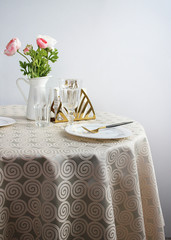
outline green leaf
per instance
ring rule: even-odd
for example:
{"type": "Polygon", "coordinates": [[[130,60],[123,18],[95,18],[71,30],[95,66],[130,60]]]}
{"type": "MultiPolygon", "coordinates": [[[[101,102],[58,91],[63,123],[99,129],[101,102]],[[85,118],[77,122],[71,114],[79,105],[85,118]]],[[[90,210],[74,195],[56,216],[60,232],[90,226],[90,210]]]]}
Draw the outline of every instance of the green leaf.
{"type": "Polygon", "coordinates": [[[51,62],[53,63],[57,61],[58,57],[58,53],[57,49],[55,49],[51,50],[47,48],[45,49],[37,48],[37,50],[31,49],[30,50],[27,55],[28,56],[30,56],[31,60],[27,62],[23,61],[25,62],[19,61],[19,63],[21,68],[20,70],[24,73],[22,74],[26,75],[31,78],[46,76],[50,73],[51,69],[49,62],[51,62]]]}

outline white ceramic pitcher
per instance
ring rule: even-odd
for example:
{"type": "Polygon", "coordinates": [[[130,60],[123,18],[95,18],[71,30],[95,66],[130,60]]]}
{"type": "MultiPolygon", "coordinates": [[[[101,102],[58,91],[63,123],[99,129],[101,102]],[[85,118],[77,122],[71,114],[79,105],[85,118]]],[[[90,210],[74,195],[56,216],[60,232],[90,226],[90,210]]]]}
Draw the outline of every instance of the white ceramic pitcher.
{"type": "Polygon", "coordinates": [[[42,103],[46,101],[46,84],[49,79],[50,76],[45,76],[47,77],[32,78],[27,80],[27,79],[22,78],[18,78],[16,81],[17,86],[27,104],[27,108],[26,115],[27,119],[31,120],[35,120],[35,115],[34,106],[39,103],[42,103]],[[28,100],[21,88],[19,84],[20,81],[23,81],[30,85],[28,100]]]}

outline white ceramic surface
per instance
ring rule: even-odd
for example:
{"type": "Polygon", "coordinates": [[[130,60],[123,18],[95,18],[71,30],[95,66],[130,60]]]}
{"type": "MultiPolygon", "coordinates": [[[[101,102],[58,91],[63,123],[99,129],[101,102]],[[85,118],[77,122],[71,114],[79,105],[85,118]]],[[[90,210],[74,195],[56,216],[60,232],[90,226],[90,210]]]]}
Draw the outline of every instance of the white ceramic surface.
{"type": "Polygon", "coordinates": [[[26,80],[28,79],[21,78],[17,79],[16,83],[19,90],[23,96],[27,104],[27,108],[26,115],[27,119],[31,120],[35,120],[35,111],[34,106],[39,103],[45,102],[46,94],[46,84],[48,80],[51,76],[47,76],[45,77],[33,78],[26,80]],[[24,92],[23,92],[21,87],[20,86],[20,81],[23,81],[30,85],[29,92],[28,101],[27,98],[24,92]]]}
{"type": "Polygon", "coordinates": [[[14,119],[6,117],[0,117],[0,127],[11,125],[15,123],[17,122],[14,120],[14,119]]]}
{"type": "Polygon", "coordinates": [[[132,132],[128,129],[124,127],[117,127],[102,129],[97,133],[93,134],[94,133],[90,133],[83,129],[82,126],[83,126],[91,130],[97,128],[103,125],[99,124],[72,124],[74,125],[70,125],[65,128],[65,131],[70,134],[73,135],[86,138],[101,139],[117,139],[124,138],[128,137],[132,135],[132,132]]]}

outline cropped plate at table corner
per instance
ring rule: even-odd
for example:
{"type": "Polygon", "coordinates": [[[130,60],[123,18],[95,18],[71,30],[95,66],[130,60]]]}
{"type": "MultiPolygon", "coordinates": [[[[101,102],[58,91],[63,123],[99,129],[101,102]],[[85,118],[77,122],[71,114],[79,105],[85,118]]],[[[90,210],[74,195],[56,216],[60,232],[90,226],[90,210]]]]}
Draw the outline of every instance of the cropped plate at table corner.
{"type": "Polygon", "coordinates": [[[132,135],[132,131],[124,127],[109,128],[102,129],[97,133],[95,134],[88,132],[81,127],[83,126],[87,128],[92,129],[93,129],[97,128],[101,126],[101,124],[72,124],[74,125],[70,125],[65,128],[65,131],[69,134],[76,136],[87,138],[100,139],[119,139],[128,137],[132,135]]]}
{"type": "Polygon", "coordinates": [[[0,127],[12,125],[13,124],[17,122],[14,120],[14,119],[6,117],[0,117],[0,127]]]}

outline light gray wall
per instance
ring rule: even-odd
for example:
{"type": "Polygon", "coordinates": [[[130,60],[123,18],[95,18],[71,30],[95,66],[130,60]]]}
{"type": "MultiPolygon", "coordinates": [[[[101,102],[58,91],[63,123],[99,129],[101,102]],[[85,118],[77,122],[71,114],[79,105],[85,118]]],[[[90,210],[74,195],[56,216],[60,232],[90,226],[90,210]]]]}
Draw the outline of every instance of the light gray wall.
{"type": "Polygon", "coordinates": [[[96,110],[110,111],[122,115],[128,116],[142,123],[146,131],[151,147],[162,207],[166,224],[166,235],[171,237],[171,181],[170,177],[171,173],[171,97],[170,93],[171,89],[171,0],[51,0],[47,1],[43,0],[31,0],[27,1],[23,0],[0,0],[0,29],[1,33],[0,42],[0,104],[23,104],[24,101],[17,88],[15,82],[17,78],[22,76],[19,67],[18,60],[21,59],[17,54],[12,57],[8,57],[2,54],[7,43],[11,38],[16,36],[21,40],[23,49],[27,43],[33,43],[36,45],[35,41],[37,34],[47,34],[58,40],[59,60],[53,67],[51,85],[55,84],[56,77],[77,77],[82,79],[96,110]]]}

